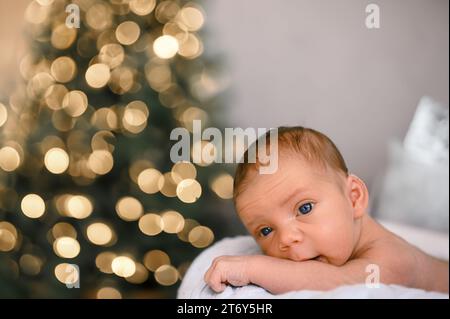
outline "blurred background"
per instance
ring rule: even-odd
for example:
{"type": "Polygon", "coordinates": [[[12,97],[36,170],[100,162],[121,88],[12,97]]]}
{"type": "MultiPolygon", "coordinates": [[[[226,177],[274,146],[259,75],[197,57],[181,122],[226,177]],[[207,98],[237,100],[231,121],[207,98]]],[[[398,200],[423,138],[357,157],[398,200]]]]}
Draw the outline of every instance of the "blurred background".
{"type": "Polygon", "coordinates": [[[180,126],[192,131],[192,120],[201,119],[207,127],[272,127],[283,125],[303,125],[325,132],[339,147],[351,171],[365,180],[371,193],[371,214],[385,220],[438,233],[448,248],[448,165],[449,33],[448,0],[417,0],[375,1],[380,9],[380,28],[370,29],[365,24],[368,1],[256,0],[236,1],[76,0],[0,0],[0,229],[0,297],[65,298],[171,298],[195,256],[221,238],[245,233],[236,218],[231,204],[233,165],[172,163],[169,158],[171,129],[180,126]],[[69,28],[65,25],[69,3],[77,4],[80,11],[80,28],[69,28]]]}

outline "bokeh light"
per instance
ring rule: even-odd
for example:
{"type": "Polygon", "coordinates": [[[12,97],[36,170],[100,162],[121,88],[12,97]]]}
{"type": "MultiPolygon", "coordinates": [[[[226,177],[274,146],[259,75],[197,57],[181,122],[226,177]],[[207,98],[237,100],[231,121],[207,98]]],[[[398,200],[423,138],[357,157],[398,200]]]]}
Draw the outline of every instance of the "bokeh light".
{"type": "Polygon", "coordinates": [[[53,148],[49,150],[48,150],[45,156],[44,160],[45,166],[51,173],[56,174],[61,174],[66,171],[69,165],[69,157],[66,151],[60,148],[53,148]]]}
{"type": "Polygon", "coordinates": [[[179,274],[177,269],[171,265],[162,265],[155,271],[154,276],[157,282],[161,284],[161,285],[168,286],[175,284],[178,280],[179,278],[179,274]]]}
{"type": "Polygon", "coordinates": [[[44,213],[46,208],[44,200],[38,195],[36,194],[28,194],[22,199],[21,203],[21,207],[22,211],[27,217],[32,218],[37,218],[41,217],[44,213]]]}
{"type": "Polygon", "coordinates": [[[112,270],[117,276],[122,277],[129,277],[133,275],[136,271],[136,265],[134,261],[129,257],[125,256],[118,256],[113,259],[111,266],[112,270]]]}
{"type": "Polygon", "coordinates": [[[195,247],[199,248],[203,248],[208,246],[212,243],[214,239],[214,235],[211,229],[205,226],[196,226],[189,232],[188,239],[191,244],[195,247]]]}
{"type": "Polygon", "coordinates": [[[163,213],[161,215],[163,227],[164,232],[169,233],[177,233],[181,231],[183,229],[184,225],[184,220],[183,216],[179,213],[171,210],[172,211],[167,211],[163,213]]]}
{"type": "Polygon", "coordinates": [[[145,267],[149,270],[153,272],[155,272],[160,266],[170,264],[170,257],[164,251],[160,250],[152,250],[147,252],[144,256],[143,260],[145,267]]]}
{"type": "Polygon", "coordinates": [[[116,211],[119,217],[126,221],[133,221],[138,219],[142,216],[143,212],[143,207],[142,205],[136,198],[128,196],[129,197],[124,197],[119,200],[116,205],[116,211]]]}
{"type": "Polygon", "coordinates": [[[79,242],[75,239],[71,237],[59,237],[54,241],[53,245],[53,249],[55,253],[56,254],[60,257],[65,258],[75,258],[80,252],[80,246],[79,242]]]}
{"type": "Polygon", "coordinates": [[[149,213],[144,215],[139,219],[139,229],[145,234],[150,236],[154,236],[158,234],[163,231],[164,225],[163,221],[161,217],[161,216],[153,213],[149,213]]]}
{"type": "Polygon", "coordinates": [[[153,45],[153,49],[155,53],[159,58],[164,59],[169,59],[175,56],[177,53],[179,49],[179,45],[177,39],[172,36],[168,35],[164,35],[156,39],[153,45]]]}
{"type": "Polygon", "coordinates": [[[221,174],[214,179],[211,184],[211,188],[220,198],[225,199],[229,199],[233,198],[233,183],[234,181],[232,176],[228,174],[221,174]]]}
{"type": "Polygon", "coordinates": [[[114,236],[113,231],[109,226],[104,223],[96,222],[98,223],[93,223],[88,226],[86,231],[88,239],[93,243],[93,244],[102,246],[110,244],[113,239],[114,236]]]}

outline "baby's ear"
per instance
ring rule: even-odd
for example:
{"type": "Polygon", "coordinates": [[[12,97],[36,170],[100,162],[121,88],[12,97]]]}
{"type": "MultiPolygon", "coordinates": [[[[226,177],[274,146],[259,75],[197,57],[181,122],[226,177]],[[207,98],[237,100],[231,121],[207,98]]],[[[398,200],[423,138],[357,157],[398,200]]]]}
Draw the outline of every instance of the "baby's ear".
{"type": "Polygon", "coordinates": [[[354,218],[359,218],[363,216],[366,212],[368,208],[369,199],[369,195],[368,190],[365,184],[361,179],[351,173],[347,178],[347,190],[354,212],[354,218]]]}

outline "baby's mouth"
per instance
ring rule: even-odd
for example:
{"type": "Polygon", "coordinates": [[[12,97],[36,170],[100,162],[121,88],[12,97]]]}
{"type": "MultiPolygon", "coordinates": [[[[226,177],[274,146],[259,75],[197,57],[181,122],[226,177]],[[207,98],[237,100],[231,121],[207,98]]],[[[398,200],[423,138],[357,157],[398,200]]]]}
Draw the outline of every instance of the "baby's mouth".
{"type": "Polygon", "coordinates": [[[320,261],[318,262],[322,261],[322,257],[323,256],[319,255],[316,257],[311,259],[311,260],[320,261]]]}

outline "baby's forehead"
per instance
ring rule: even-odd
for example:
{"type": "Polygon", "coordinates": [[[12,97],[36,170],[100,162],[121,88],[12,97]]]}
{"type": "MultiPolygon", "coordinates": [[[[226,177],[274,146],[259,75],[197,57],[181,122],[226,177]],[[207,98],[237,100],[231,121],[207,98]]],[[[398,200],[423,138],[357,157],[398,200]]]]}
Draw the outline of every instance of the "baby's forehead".
{"type": "Polygon", "coordinates": [[[286,157],[281,160],[277,171],[273,174],[260,174],[257,169],[250,170],[244,181],[240,185],[241,190],[235,200],[237,208],[243,204],[247,207],[246,202],[267,198],[275,200],[285,194],[293,191],[297,189],[303,192],[311,192],[318,193],[322,192],[330,186],[336,186],[341,185],[342,180],[340,174],[335,170],[310,163],[304,159],[292,157],[286,157]]]}

